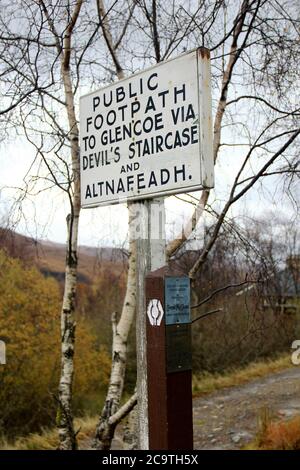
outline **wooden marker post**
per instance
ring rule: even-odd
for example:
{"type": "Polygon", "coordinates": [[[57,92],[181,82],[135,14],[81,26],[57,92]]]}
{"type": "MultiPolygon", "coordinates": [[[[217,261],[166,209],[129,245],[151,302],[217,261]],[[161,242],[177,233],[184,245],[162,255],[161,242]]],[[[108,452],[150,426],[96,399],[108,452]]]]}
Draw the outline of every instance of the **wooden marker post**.
{"type": "MultiPolygon", "coordinates": [[[[210,53],[208,49],[201,47],[159,64],[81,97],[80,102],[80,176],[82,209],[130,202],[137,211],[136,255],[137,277],[137,376],[139,449],[158,448],[192,448],[191,393],[190,386],[191,378],[190,355],[190,327],[188,317],[181,315],[179,297],[184,291],[184,282],[180,276],[173,286],[166,276],[161,278],[153,275],[145,294],[145,275],[165,265],[165,247],[163,198],[170,195],[212,188],[214,184],[213,136],[211,102],[210,53]],[[159,324],[150,324],[146,312],[146,304],[155,299],[160,301],[164,312],[159,324]],[[178,314],[177,320],[171,315],[175,310],[178,314]],[[176,282],[182,285],[176,292],[176,282]],[[149,413],[148,408],[147,389],[149,393],[149,413]],[[153,428],[158,434],[155,438],[153,428]]],[[[151,322],[160,317],[160,306],[153,304],[151,322]]]]}
{"type": "Polygon", "coordinates": [[[156,270],[165,265],[165,219],[164,200],[162,199],[147,200],[135,203],[137,228],[136,239],[137,247],[136,254],[137,258],[136,262],[137,308],[136,330],[137,356],[137,386],[138,402],[137,406],[138,436],[138,448],[142,450],[149,450],[149,444],[148,401],[147,348],[146,311],[146,303],[145,280],[147,274],[152,270],[156,270]]]}
{"type": "Polygon", "coordinates": [[[149,450],[193,450],[192,388],[192,371],[190,301],[190,281],[188,277],[171,272],[165,267],[149,274],[146,278],[147,332],[148,401],[149,450]]]}

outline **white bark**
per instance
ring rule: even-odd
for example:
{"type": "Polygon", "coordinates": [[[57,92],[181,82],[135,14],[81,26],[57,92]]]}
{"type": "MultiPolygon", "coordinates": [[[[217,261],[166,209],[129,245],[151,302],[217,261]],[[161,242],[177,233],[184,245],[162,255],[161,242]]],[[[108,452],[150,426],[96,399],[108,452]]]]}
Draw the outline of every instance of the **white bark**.
{"type": "MultiPolygon", "coordinates": [[[[231,79],[234,66],[245,42],[245,38],[243,45],[238,50],[237,43],[238,39],[241,34],[245,22],[245,18],[249,7],[249,0],[245,0],[238,15],[239,19],[236,24],[233,34],[233,39],[231,44],[229,57],[227,65],[223,73],[221,89],[221,93],[214,122],[213,139],[213,153],[214,163],[216,163],[220,146],[221,136],[222,122],[227,103],[228,89],[231,79]]],[[[178,234],[176,238],[169,243],[166,250],[167,258],[170,258],[188,239],[191,236],[204,212],[210,195],[210,190],[203,190],[199,200],[190,219],[180,234],[178,234]]]]}
{"type": "MultiPolygon", "coordinates": [[[[59,405],[57,417],[57,424],[60,443],[59,448],[63,450],[77,449],[76,438],[73,424],[72,403],[72,390],[74,370],[74,364],[73,360],[74,356],[75,334],[75,330],[76,326],[74,318],[75,302],[77,278],[77,264],[76,251],[67,254],[67,262],[65,276],[65,284],[63,301],[61,315],[61,372],[59,384],[58,397],[59,405]]],[[[73,221],[72,228],[68,228],[70,237],[74,236],[76,240],[72,240],[72,245],[77,244],[78,216],[73,221]]],[[[68,225],[70,227],[70,220],[68,225]]]]}
{"type": "Polygon", "coordinates": [[[112,320],[113,330],[112,358],[111,373],[108,389],[104,405],[96,431],[94,447],[101,449],[109,449],[114,433],[116,423],[109,419],[118,411],[123,391],[126,370],[127,354],[127,346],[128,336],[134,319],[136,303],[136,250],[135,229],[135,214],[133,210],[133,205],[129,204],[128,208],[129,212],[129,262],[126,292],[121,315],[118,324],[114,315],[112,320]]]}
{"type": "Polygon", "coordinates": [[[5,365],[6,363],[6,345],[4,341],[2,340],[0,340],[0,363],[1,365],[5,365]]]}
{"type": "MultiPolygon", "coordinates": [[[[110,449],[111,443],[117,422],[111,418],[119,412],[120,402],[123,393],[127,358],[127,343],[129,334],[134,318],[136,306],[136,248],[135,225],[135,212],[133,204],[128,204],[129,218],[129,262],[126,292],[121,315],[118,323],[116,323],[115,315],[113,315],[112,322],[113,337],[112,346],[112,360],[110,380],[105,401],[96,430],[94,443],[94,447],[100,449],[110,449]]],[[[109,21],[103,0],[97,0],[98,15],[101,23],[102,32],[116,69],[118,79],[124,78],[124,72],[118,58],[112,36],[109,21]]],[[[131,410],[128,408],[127,413],[131,410]]]]}
{"type": "Polygon", "coordinates": [[[124,405],[120,407],[118,411],[109,419],[109,421],[111,425],[115,425],[119,423],[133,408],[136,405],[137,401],[137,395],[135,392],[124,405]]]}
{"type": "Polygon", "coordinates": [[[61,57],[61,71],[64,87],[69,128],[69,135],[71,147],[72,174],[73,178],[72,192],[69,196],[71,211],[67,218],[68,237],[67,244],[64,294],[61,315],[61,372],[59,384],[58,396],[59,406],[57,418],[57,423],[60,443],[58,447],[62,450],[77,449],[76,434],[74,430],[72,407],[72,392],[74,369],[75,330],[76,326],[74,317],[75,311],[75,304],[77,281],[77,260],[78,230],[80,210],[80,177],[79,154],[79,133],[75,111],[74,97],[70,70],[71,40],[73,30],[79,15],[83,0],[77,0],[76,4],[64,37],[63,50],[61,57]]]}

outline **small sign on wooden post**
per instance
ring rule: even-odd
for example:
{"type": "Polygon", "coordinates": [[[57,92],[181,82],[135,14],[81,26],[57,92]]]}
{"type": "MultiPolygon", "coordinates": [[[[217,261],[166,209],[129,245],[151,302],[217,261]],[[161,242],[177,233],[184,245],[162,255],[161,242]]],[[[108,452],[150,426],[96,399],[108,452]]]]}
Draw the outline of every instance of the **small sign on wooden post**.
{"type": "Polygon", "coordinates": [[[171,271],[165,267],[149,274],[146,278],[146,299],[148,316],[147,327],[148,404],[149,440],[149,450],[156,450],[161,449],[168,450],[193,449],[192,393],[192,362],[191,339],[190,298],[190,281],[188,277],[171,271]]]}

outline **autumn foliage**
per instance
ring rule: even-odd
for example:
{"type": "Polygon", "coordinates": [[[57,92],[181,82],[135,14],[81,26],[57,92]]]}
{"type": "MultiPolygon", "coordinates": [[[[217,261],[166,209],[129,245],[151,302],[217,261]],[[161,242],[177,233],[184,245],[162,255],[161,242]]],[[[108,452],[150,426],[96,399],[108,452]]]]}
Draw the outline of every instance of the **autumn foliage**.
{"type": "MultiPolygon", "coordinates": [[[[35,430],[44,425],[54,424],[56,407],[55,396],[57,388],[59,367],[60,321],[61,294],[59,285],[55,279],[45,277],[35,268],[23,264],[21,260],[11,258],[4,251],[0,251],[0,339],[5,341],[7,352],[6,365],[0,365],[0,434],[11,435],[35,430]]],[[[75,357],[76,369],[74,392],[75,413],[80,414],[89,395],[99,393],[99,389],[107,384],[110,366],[109,354],[99,344],[87,321],[79,318],[77,324],[77,349],[75,357]]]]}
{"type": "Polygon", "coordinates": [[[261,450],[300,450],[300,416],[297,416],[287,421],[270,421],[265,428],[264,432],[260,433],[257,444],[257,448],[261,450]]]}

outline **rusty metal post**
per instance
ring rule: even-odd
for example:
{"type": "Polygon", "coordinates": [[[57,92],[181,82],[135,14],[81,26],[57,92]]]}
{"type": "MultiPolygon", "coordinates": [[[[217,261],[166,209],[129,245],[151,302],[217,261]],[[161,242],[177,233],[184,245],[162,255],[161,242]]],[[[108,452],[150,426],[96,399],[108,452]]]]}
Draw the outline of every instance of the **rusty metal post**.
{"type": "Polygon", "coordinates": [[[149,450],[193,450],[192,390],[191,341],[190,306],[189,278],[169,271],[168,268],[163,268],[149,274],[146,278],[147,329],[147,359],[148,393],[149,445],[149,450]]]}

